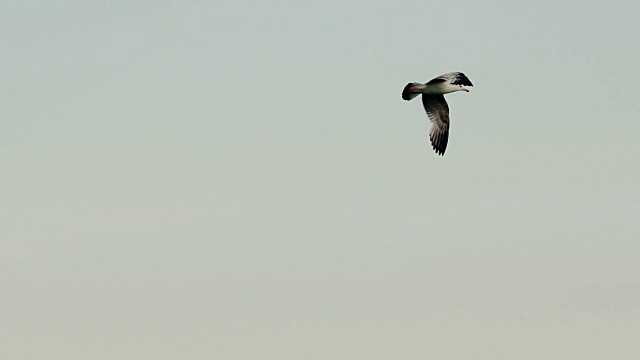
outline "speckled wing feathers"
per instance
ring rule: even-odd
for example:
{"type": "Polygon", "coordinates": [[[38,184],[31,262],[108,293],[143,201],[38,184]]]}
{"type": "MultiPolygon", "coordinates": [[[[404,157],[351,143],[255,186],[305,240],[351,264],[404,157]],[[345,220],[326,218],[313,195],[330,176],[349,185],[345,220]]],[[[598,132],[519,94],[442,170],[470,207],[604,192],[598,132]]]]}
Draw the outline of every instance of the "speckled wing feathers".
{"type": "Polygon", "coordinates": [[[447,102],[445,100],[444,95],[438,94],[431,95],[423,94],[422,99],[423,105],[432,125],[429,133],[432,146],[436,153],[440,155],[444,155],[448,143],[449,127],[450,120],[449,117],[449,110],[447,102]]]}

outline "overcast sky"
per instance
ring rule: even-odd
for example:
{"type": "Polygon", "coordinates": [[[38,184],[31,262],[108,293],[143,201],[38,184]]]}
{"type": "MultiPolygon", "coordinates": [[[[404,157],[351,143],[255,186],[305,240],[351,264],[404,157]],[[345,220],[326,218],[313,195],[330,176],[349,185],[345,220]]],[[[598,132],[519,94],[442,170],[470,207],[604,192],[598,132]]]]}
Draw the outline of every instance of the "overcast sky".
{"type": "Polygon", "coordinates": [[[640,358],[640,222],[640,132],[638,90],[640,55],[637,1],[313,1],[173,1],[3,0],[0,10],[0,358],[5,359],[596,359],[640,358]],[[475,85],[470,92],[446,95],[452,112],[449,144],[445,157],[436,156],[428,141],[429,124],[419,99],[405,103],[399,95],[406,82],[427,80],[450,71],[463,71],[475,85]]]}

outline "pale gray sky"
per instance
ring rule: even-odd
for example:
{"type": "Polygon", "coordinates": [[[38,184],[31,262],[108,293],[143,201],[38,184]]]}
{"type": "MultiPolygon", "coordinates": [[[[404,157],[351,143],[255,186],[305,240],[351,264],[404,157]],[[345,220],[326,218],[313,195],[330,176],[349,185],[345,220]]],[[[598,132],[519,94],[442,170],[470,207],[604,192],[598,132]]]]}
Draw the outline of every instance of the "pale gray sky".
{"type": "Polygon", "coordinates": [[[0,234],[0,359],[560,359],[640,358],[640,269],[640,198],[638,68],[640,57],[637,1],[336,1],[26,1],[4,0],[0,8],[1,173],[0,234]],[[476,85],[471,92],[447,95],[453,124],[446,156],[436,156],[428,142],[428,123],[419,99],[408,103],[399,97],[406,82],[425,81],[448,71],[464,71],[476,85]]]}

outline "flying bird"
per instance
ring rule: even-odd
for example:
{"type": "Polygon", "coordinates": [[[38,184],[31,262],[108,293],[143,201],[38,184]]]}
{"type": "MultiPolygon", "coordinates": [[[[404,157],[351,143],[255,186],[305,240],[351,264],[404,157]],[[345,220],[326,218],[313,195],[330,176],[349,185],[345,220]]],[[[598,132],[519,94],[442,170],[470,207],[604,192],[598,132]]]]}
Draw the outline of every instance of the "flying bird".
{"type": "Polygon", "coordinates": [[[432,146],[436,153],[443,156],[447,146],[449,133],[449,109],[444,97],[444,94],[460,91],[470,91],[466,86],[473,86],[470,80],[461,72],[451,72],[439,76],[431,80],[425,84],[417,83],[410,83],[405,86],[402,93],[402,99],[409,101],[421,94],[424,108],[432,124],[429,134],[432,146]]]}

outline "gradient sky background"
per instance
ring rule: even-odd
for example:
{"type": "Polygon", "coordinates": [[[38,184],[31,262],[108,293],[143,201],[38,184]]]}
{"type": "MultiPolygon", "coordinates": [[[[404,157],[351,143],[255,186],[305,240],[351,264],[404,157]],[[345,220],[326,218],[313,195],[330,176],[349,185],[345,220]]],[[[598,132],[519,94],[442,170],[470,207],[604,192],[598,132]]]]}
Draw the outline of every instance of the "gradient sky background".
{"type": "Polygon", "coordinates": [[[3,1],[0,7],[1,174],[0,179],[0,359],[630,359],[640,357],[640,223],[640,135],[638,86],[640,55],[637,1],[317,1],[3,1]],[[406,103],[399,95],[407,81],[426,81],[448,71],[464,71],[476,85],[471,92],[447,95],[453,122],[446,156],[436,156],[428,142],[428,123],[419,99],[406,103]]]}

